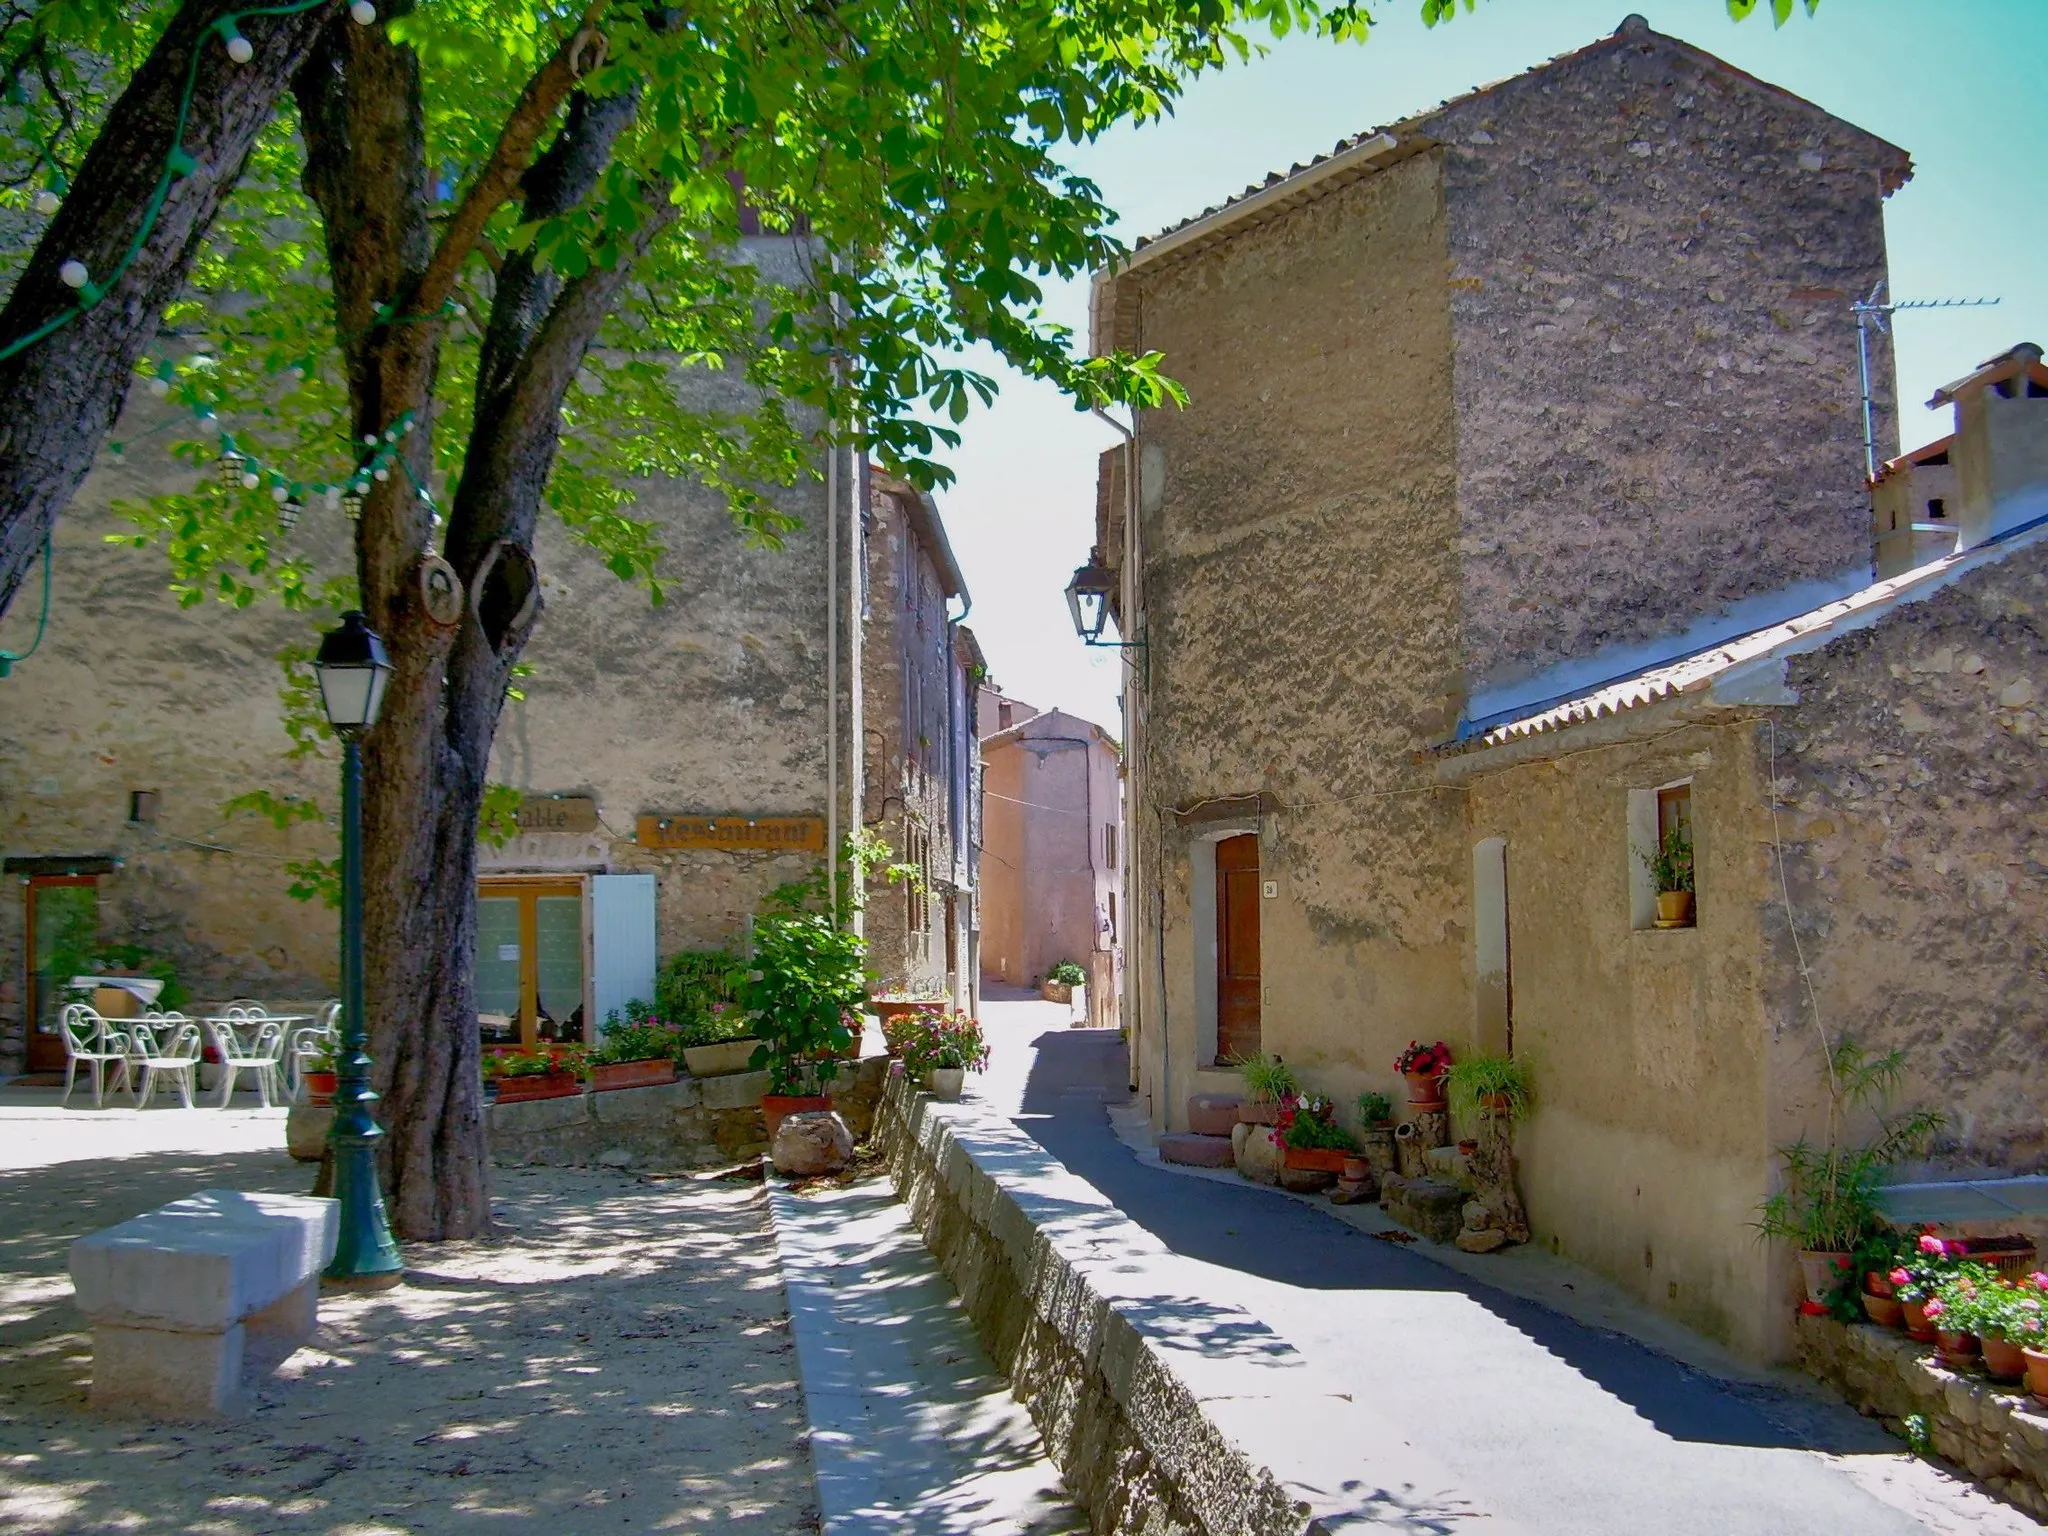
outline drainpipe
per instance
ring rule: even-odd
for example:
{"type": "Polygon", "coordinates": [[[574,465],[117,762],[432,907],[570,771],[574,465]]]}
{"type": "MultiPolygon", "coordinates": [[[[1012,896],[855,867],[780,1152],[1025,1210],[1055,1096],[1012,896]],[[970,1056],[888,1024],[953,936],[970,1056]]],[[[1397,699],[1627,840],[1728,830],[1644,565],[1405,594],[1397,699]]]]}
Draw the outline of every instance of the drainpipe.
{"type": "MultiPolygon", "coordinates": [[[[957,874],[969,864],[964,845],[965,811],[972,769],[962,778],[966,759],[960,738],[959,695],[962,690],[954,686],[959,665],[957,635],[972,609],[972,594],[962,590],[963,607],[958,615],[948,617],[946,628],[946,685],[948,708],[948,784],[950,849],[953,871],[957,874]]],[[[959,925],[963,916],[956,901],[952,920],[955,931],[948,936],[949,944],[959,961],[952,1001],[956,1010],[964,1008],[963,990],[968,946],[959,925]]],[[[971,870],[968,877],[969,916],[976,899],[971,870]]],[[[955,879],[954,887],[957,894],[960,883],[955,879]]]]}
{"type": "Polygon", "coordinates": [[[840,919],[839,839],[839,688],[838,665],[839,606],[838,597],[839,447],[832,439],[833,422],[827,418],[828,449],[826,487],[828,622],[827,653],[828,698],[827,790],[827,851],[830,909],[835,927],[840,919]]]}

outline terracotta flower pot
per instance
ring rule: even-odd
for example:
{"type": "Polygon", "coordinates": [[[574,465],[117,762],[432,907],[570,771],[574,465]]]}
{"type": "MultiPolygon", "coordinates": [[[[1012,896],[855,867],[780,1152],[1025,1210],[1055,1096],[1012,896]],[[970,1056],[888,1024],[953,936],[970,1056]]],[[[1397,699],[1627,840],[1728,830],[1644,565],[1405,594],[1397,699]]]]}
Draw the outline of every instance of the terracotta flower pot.
{"type": "Polygon", "coordinates": [[[767,1131],[768,1140],[772,1143],[783,1119],[791,1114],[810,1111],[830,1111],[833,1101],[829,1095],[763,1095],[761,1107],[767,1131]]]}
{"type": "Polygon", "coordinates": [[[2018,1381],[2026,1374],[2027,1366],[2024,1348],[1995,1333],[1986,1333],[1980,1340],[1984,1369],[1993,1379],[2006,1382],[2018,1381]]]}
{"type": "Polygon", "coordinates": [[[498,1103],[504,1103],[569,1096],[580,1091],[580,1081],[575,1074],[567,1072],[552,1072],[544,1074],[505,1077],[498,1079],[498,1103]]]}
{"type": "Polygon", "coordinates": [[[2022,1346],[2022,1353],[2025,1363],[2025,1378],[2028,1391],[2036,1398],[2048,1403],[2048,1352],[2029,1346],[2022,1346]]]}
{"type": "Polygon", "coordinates": [[[676,1079],[675,1063],[669,1057],[599,1065],[591,1069],[592,1091],[606,1091],[671,1083],[676,1079]]]}
{"type": "Polygon", "coordinates": [[[1441,1074],[1434,1074],[1404,1073],[1410,1107],[1422,1112],[1440,1112],[1445,1106],[1441,1074]]]}
{"type": "Polygon", "coordinates": [[[1808,1301],[1817,1306],[1825,1305],[1840,1272],[1850,1269],[1854,1257],[1846,1252],[1819,1250],[1801,1250],[1799,1258],[1808,1301]]]}
{"type": "Polygon", "coordinates": [[[1882,1270],[1869,1270],[1864,1277],[1864,1290],[1866,1294],[1884,1298],[1891,1298],[1894,1294],[1894,1287],[1887,1272],[1882,1270]]]}
{"type": "Polygon", "coordinates": [[[1238,1104],[1237,1115],[1241,1124],[1272,1126],[1277,1124],[1280,1108],[1279,1103],[1272,1101],[1245,1101],[1238,1104]]]}
{"type": "Polygon", "coordinates": [[[334,1072],[318,1072],[310,1071],[303,1074],[303,1080],[310,1105],[317,1107],[333,1106],[338,1086],[338,1074],[334,1072]]]}
{"type": "Polygon", "coordinates": [[[1933,1342],[1936,1338],[1936,1330],[1925,1314],[1925,1301],[1908,1301],[1903,1304],[1905,1325],[1909,1337],[1921,1342],[1933,1342]]]}
{"type": "Polygon", "coordinates": [[[1342,1179],[1349,1183],[1362,1183],[1372,1176],[1372,1167],[1362,1152],[1344,1154],[1340,1175],[1342,1179]]]}
{"type": "Polygon", "coordinates": [[[1284,1149],[1284,1166],[1291,1169],[1339,1174],[1343,1173],[1346,1158],[1353,1155],[1340,1148],[1295,1148],[1287,1145],[1284,1149]]]}
{"type": "Polygon", "coordinates": [[[1663,928],[1674,928],[1692,925],[1693,892],[1678,891],[1674,892],[1658,892],[1656,896],[1657,913],[1656,926],[1663,928]]]}
{"type": "Polygon", "coordinates": [[[1937,1330],[1937,1354],[1944,1363],[1957,1370],[1967,1369],[1975,1365],[1980,1357],[1980,1347],[1977,1337],[1964,1330],[1937,1330]]]}
{"type": "Polygon", "coordinates": [[[1875,1295],[1865,1291],[1860,1299],[1866,1315],[1872,1323],[1884,1328],[1898,1328],[1903,1326],[1904,1306],[1890,1295],[1875,1295]]]}

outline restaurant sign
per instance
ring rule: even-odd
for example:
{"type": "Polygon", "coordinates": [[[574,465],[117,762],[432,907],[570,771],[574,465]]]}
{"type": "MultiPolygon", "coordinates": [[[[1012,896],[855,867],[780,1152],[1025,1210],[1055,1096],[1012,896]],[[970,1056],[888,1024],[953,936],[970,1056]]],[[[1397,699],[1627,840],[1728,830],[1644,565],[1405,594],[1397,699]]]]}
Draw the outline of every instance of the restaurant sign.
{"type": "Polygon", "coordinates": [[[650,849],[713,849],[779,852],[824,852],[827,841],[823,817],[678,816],[643,814],[637,819],[636,842],[650,849]]]}

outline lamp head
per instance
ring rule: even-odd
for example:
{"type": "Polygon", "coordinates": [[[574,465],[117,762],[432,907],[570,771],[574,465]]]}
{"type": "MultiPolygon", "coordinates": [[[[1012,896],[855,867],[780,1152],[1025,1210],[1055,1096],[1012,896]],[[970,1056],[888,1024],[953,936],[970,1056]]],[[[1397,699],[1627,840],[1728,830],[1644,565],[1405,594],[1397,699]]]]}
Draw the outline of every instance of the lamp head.
{"type": "Polygon", "coordinates": [[[1076,632],[1084,642],[1091,645],[1099,642],[1109,617],[1109,599],[1115,588],[1115,580],[1105,567],[1092,560],[1076,570],[1066,590],[1067,601],[1076,632]]]}
{"type": "Polygon", "coordinates": [[[339,733],[346,734],[368,729],[376,723],[392,668],[379,636],[369,628],[360,610],[344,613],[341,625],[323,636],[314,664],[329,724],[339,733]]]}

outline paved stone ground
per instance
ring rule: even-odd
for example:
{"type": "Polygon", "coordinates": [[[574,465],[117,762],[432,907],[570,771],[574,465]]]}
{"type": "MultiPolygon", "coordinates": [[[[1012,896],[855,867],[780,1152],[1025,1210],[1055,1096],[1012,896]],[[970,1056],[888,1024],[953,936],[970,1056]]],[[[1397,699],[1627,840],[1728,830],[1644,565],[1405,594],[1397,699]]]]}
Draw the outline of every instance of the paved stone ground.
{"type": "Polygon", "coordinates": [[[1502,1277],[1531,1293],[1547,1289],[1580,1317],[1488,1282],[1482,1257],[1453,1267],[1412,1246],[1379,1241],[1333,1208],[1221,1175],[1170,1169],[1138,1156],[1116,1136],[1107,1110],[1127,1098],[1123,1047],[1114,1033],[1068,1029],[1066,1011],[994,992],[982,1005],[996,1058],[974,1090],[1176,1252],[1195,1294],[1241,1305],[1448,1471],[1474,1503],[1509,1528],[1535,1536],[1769,1536],[1850,1529],[1869,1536],[1970,1532],[2011,1536],[2040,1529],[2025,1515],[1900,1448],[1874,1424],[1789,1378],[1742,1371],[1704,1342],[1675,1340],[1669,1325],[1622,1300],[1594,1278],[1546,1255],[1500,1266],[1502,1277]]]}
{"type": "Polygon", "coordinates": [[[323,1296],[319,1335],[263,1387],[257,1411],[228,1425],[197,1426],[97,1419],[84,1405],[91,1350],[63,1268],[70,1239],[207,1186],[303,1192],[311,1173],[282,1154],[282,1113],[163,1110],[62,1112],[11,1106],[0,1092],[0,1532],[352,1536],[545,1530],[549,1536],[642,1530],[792,1536],[818,1528],[801,1393],[762,1185],[702,1178],[649,1181],[605,1170],[501,1170],[495,1181],[500,1240],[410,1248],[407,1286],[375,1296],[323,1296]]]}
{"type": "Polygon", "coordinates": [[[809,1415],[820,1505],[826,1536],[1086,1536],[1087,1518],[1072,1505],[1031,1421],[987,1358],[949,1282],[923,1243],[884,1173],[847,1185],[771,1186],[770,1197],[809,1415]]]}

